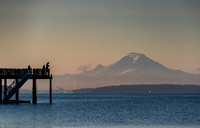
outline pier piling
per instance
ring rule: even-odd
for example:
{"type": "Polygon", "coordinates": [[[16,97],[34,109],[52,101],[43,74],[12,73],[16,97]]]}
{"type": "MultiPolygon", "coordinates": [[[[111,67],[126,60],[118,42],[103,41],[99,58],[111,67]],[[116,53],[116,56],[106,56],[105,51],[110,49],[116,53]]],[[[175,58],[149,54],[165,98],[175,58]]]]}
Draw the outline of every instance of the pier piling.
{"type": "MultiPolygon", "coordinates": [[[[17,101],[19,100],[19,91],[18,89],[15,95],[16,102],[17,101]]],[[[16,85],[18,83],[18,79],[16,79],[16,85]]]]}
{"type": "Polygon", "coordinates": [[[35,104],[37,103],[37,97],[36,93],[37,93],[36,83],[36,79],[33,79],[33,86],[32,91],[33,89],[32,94],[32,103],[35,104]]]}
{"type": "MultiPolygon", "coordinates": [[[[50,90],[49,95],[50,93],[50,99],[49,97],[50,101],[50,104],[52,104],[52,80],[51,78],[50,81],[50,87],[49,92],[50,90]]],[[[52,78],[52,76],[50,77],[52,78]]]]}
{"type": "Polygon", "coordinates": [[[7,79],[4,79],[4,100],[6,98],[7,94],[7,79]]]}
{"type": "Polygon", "coordinates": [[[0,101],[2,101],[2,79],[0,79],[0,101]]]}

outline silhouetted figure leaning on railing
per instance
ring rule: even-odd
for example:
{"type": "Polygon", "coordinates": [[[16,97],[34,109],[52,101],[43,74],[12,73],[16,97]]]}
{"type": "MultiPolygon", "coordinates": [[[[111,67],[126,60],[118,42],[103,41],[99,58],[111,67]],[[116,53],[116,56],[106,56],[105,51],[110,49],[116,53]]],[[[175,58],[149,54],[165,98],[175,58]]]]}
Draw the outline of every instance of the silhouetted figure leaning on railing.
{"type": "Polygon", "coordinates": [[[49,67],[49,62],[47,62],[46,67],[46,73],[49,77],[50,74],[49,67]]]}

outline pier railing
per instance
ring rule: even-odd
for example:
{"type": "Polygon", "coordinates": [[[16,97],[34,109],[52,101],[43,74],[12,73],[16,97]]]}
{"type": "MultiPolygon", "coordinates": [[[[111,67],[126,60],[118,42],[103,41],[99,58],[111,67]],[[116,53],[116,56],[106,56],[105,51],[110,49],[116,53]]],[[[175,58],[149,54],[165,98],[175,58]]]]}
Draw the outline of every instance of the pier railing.
{"type": "MultiPolygon", "coordinates": [[[[24,69],[18,69],[4,68],[0,68],[0,77],[3,76],[20,76],[18,75],[22,74],[23,70],[24,71],[29,69],[22,68],[24,69]]],[[[32,75],[35,76],[50,76],[50,69],[46,69],[36,68],[34,69],[33,70],[32,75]]]]}

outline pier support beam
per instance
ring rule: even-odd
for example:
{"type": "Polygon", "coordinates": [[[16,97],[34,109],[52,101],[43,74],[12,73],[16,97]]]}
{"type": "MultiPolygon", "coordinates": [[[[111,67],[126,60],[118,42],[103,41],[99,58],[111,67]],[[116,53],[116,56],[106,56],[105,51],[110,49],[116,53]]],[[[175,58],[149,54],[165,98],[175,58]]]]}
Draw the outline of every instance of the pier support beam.
{"type": "Polygon", "coordinates": [[[0,101],[2,101],[2,79],[0,79],[0,101]]]}
{"type": "MultiPolygon", "coordinates": [[[[18,90],[15,95],[16,101],[20,100],[19,99],[19,90],[18,90]]],[[[16,79],[16,85],[18,83],[18,79],[16,79]]]]}
{"type": "Polygon", "coordinates": [[[37,93],[36,83],[36,79],[33,79],[33,83],[32,94],[32,103],[35,104],[37,103],[37,97],[36,93],[37,93]]]}
{"type": "Polygon", "coordinates": [[[50,80],[50,87],[49,92],[50,90],[49,95],[50,97],[49,98],[50,102],[49,100],[50,104],[52,104],[52,77],[50,80]]]}
{"type": "Polygon", "coordinates": [[[4,99],[6,99],[7,93],[7,79],[4,79],[4,99]]]}

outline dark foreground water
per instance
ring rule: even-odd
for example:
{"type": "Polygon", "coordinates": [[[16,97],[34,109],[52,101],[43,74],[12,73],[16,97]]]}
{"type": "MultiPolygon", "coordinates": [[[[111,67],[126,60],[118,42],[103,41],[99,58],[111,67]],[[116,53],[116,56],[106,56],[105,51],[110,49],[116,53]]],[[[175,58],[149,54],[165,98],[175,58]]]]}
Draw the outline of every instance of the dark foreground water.
{"type": "MultiPolygon", "coordinates": [[[[61,127],[66,128],[77,128],[81,127],[88,128],[86,127],[95,128],[140,128],[200,128],[200,94],[53,94],[53,104],[48,104],[48,94],[38,94],[38,105],[28,104],[8,104],[6,105],[0,104],[0,128],[9,128],[28,127],[33,128],[48,127],[57,128],[61,127]]],[[[26,100],[31,100],[31,94],[21,94],[20,98],[26,100]]]]}

